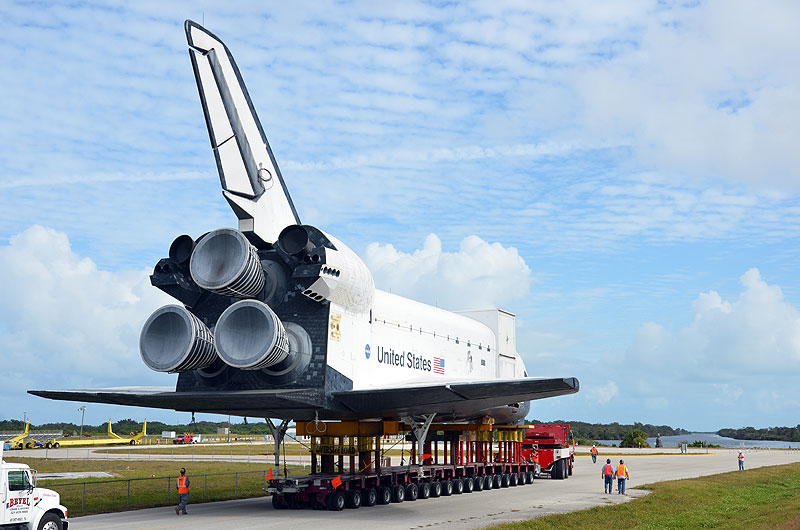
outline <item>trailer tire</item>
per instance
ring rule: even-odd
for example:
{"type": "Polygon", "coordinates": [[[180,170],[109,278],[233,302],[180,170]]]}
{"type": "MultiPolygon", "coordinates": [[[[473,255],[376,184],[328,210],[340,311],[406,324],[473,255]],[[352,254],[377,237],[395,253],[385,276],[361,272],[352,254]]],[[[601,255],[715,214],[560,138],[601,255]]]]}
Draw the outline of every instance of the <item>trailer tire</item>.
{"type": "Polygon", "coordinates": [[[430,483],[426,482],[421,482],[418,487],[418,499],[428,499],[431,495],[431,487],[430,483]]]}
{"type": "Polygon", "coordinates": [[[484,490],[489,490],[493,489],[494,479],[493,475],[489,474],[484,477],[484,490]]]}
{"type": "Polygon", "coordinates": [[[562,480],[567,478],[566,460],[561,459],[554,465],[554,467],[557,465],[556,479],[562,480]]]}
{"type": "Polygon", "coordinates": [[[464,493],[471,493],[474,489],[475,482],[473,478],[472,477],[468,477],[464,479],[463,480],[463,487],[464,493]]]}
{"type": "Polygon", "coordinates": [[[374,488],[370,487],[363,490],[362,493],[362,506],[367,507],[371,507],[377,504],[378,498],[378,491],[374,488]]]}
{"type": "Polygon", "coordinates": [[[344,509],[345,505],[345,496],[343,492],[339,491],[334,491],[329,494],[327,501],[327,506],[330,511],[340,511],[344,509]]]}
{"type": "Polygon", "coordinates": [[[502,474],[501,481],[501,488],[506,488],[510,487],[510,475],[506,473],[507,474],[502,474]]]}
{"type": "Polygon", "coordinates": [[[561,469],[560,460],[556,460],[552,465],[550,473],[551,478],[554,479],[558,480],[562,478],[561,475],[561,469]]]}
{"type": "Polygon", "coordinates": [[[479,477],[475,477],[474,482],[474,486],[473,484],[474,491],[479,492],[483,490],[484,481],[484,477],[482,476],[477,476],[479,477]]]}
{"type": "Polygon", "coordinates": [[[63,530],[63,524],[61,518],[55,514],[51,513],[46,513],[42,518],[39,523],[37,530],[63,530]]]}
{"type": "Polygon", "coordinates": [[[419,495],[419,487],[416,483],[412,483],[405,486],[405,501],[416,501],[419,495]]]}
{"type": "Polygon", "coordinates": [[[391,502],[392,492],[391,488],[388,486],[381,486],[378,490],[377,503],[381,505],[386,505],[391,502]]]}
{"type": "Polygon", "coordinates": [[[347,508],[353,509],[357,509],[361,507],[362,503],[362,496],[361,491],[357,490],[348,490],[345,496],[345,503],[347,508]]]}
{"type": "Polygon", "coordinates": [[[568,466],[568,476],[572,476],[573,474],[573,465],[571,461],[568,466]]]}
{"type": "Polygon", "coordinates": [[[300,510],[306,507],[307,504],[302,498],[299,494],[293,493],[295,494],[287,494],[287,501],[290,509],[295,510],[300,510]]]}
{"type": "Polygon", "coordinates": [[[502,486],[502,475],[500,474],[496,474],[494,475],[493,484],[493,489],[500,489],[502,486]]]}
{"type": "Polygon", "coordinates": [[[281,497],[281,496],[277,494],[273,494],[272,497],[272,505],[274,509],[278,510],[282,510],[288,508],[287,504],[285,502],[281,497]]]}
{"type": "Polygon", "coordinates": [[[442,494],[442,483],[438,481],[433,481],[430,485],[430,497],[435,498],[439,498],[442,494]]]}
{"type": "Polygon", "coordinates": [[[396,485],[392,490],[392,501],[395,503],[400,503],[404,502],[405,498],[405,487],[402,485],[396,485]]]}
{"type": "Polygon", "coordinates": [[[527,484],[531,484],[533,483],[535,478],[535,474],[531,471],[528,471],[526,474],[526,482],[527,484]]]}
{"type": "Polygon", "coordinates": [[[463,493],[465,488],[464,484],[464,480],[456,478],[452,480],[453,486],[453,494],[459,494],[459,495],[463,493]]]}
{"type": "Polygon", "coordinates": [[[453,493],[453,484],[451,481],[447,480],[443,480],[441,483],[441,496],[451,496],[453,493]]]}

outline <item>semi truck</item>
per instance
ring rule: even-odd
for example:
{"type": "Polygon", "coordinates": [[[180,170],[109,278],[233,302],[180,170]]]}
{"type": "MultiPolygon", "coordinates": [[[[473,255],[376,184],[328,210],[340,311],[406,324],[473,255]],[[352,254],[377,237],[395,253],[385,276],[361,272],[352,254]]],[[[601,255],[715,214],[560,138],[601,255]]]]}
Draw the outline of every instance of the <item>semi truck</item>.
{"type": "Polygon", "coordinates": [[[36,473],[26,464],[5,462],[2,458],[2,451],[0,451],[0,529],[49,530],[68,530],[68,509],[60,504],[60,496],[57,492],[36,486],[36,473]]]}
{"type": "Polygon", "coordinates": [[[522,443],[522,451],[523,459],[527,461],[536,461],[541,469],[540,473],[554,479],[565,479],[573,474],[574,460],[574,441],[569,424],[540,424],[527,426],[522,443]]]}

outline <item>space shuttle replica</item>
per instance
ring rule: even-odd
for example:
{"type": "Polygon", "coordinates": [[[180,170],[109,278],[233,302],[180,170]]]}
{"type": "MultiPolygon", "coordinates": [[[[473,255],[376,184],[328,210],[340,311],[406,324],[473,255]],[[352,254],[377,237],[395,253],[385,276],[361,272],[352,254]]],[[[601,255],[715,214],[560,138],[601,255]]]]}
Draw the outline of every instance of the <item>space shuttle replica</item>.
{"type": "Polygon", "coordinates": [[[478,420],[511,423],[525,419],[531,400],[575,393],[580,388],[577,379],[570,377],[542,379],[530,377],[516,348],[514,315],[502,310],[450,312],[376,289],[369,269],[358,255],[335,237],[300,220],[233,57],[222,41],[197,23],[185,21],[189,53],[224,195],[238,219],[238,229],[223,228],[195,237],[179,235],[169,249],[169,257],[159,260],[150,279],[153,285],[175,298],[177,303],[159,308],[144,323],[139,344],[142,360],[152,371],[178,373],[176,388],[131,387],[84,390],[31,390],[32,394],[52,399],[105,403],[253,417],[304,420],[433,418],[440,422],[478,420]]]}

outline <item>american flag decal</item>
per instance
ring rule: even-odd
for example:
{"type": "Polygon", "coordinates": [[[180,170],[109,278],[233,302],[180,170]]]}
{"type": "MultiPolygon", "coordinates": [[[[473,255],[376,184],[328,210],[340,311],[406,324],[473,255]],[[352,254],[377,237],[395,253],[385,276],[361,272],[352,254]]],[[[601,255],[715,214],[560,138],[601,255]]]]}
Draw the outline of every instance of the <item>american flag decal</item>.
{"type": "Polygon", "coordinates": [[[445,362],[443,358],[433,357],[433,373],[444,375],[445,371],[445,362]]]}

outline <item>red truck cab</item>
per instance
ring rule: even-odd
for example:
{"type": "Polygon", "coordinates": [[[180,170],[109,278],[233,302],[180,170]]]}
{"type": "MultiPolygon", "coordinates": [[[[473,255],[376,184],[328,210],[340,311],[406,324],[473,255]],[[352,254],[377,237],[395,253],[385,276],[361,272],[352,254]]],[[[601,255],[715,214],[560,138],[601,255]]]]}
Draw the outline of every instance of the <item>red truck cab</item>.
{"type": "Polygon", "coordinates": [[[569,424],[541,424],[529,426],[525,433],[522,445],[522,457],[527,461],[534,461],[538,463],[543,473],[554,479],[565,479],[572,475],[574,463],[574,442],[569,424]]]}

